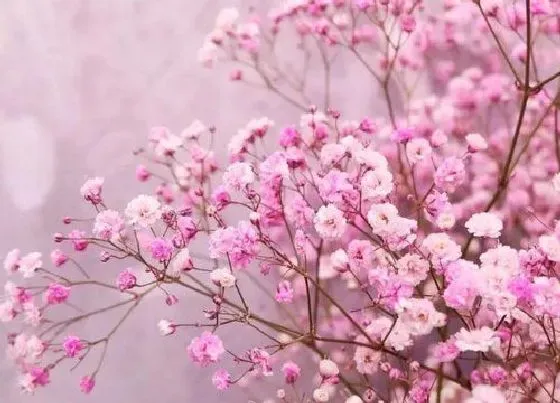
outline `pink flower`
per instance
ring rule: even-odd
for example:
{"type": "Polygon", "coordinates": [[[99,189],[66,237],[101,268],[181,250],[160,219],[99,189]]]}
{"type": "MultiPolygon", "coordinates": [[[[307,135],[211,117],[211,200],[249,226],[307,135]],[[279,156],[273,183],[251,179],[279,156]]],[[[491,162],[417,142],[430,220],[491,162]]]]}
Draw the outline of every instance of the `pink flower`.
{"type": "Polygon", "coordinates": [[[92,391],[95,386],[96,382],[94,377],[92,376],[85,376],[81,378],[80,383],[80,389],[84,394],[88,394],[92,391]]]}
{"type": "Polygon", "coordinates": [[[273,376],[272,368],[270,362],[270,354],[264,350],[257,348],[252,348],[249,353],[249,359],[252,363],[257,364],[260,368],[264,376],[273,376]]]}
{"type": "Polygon", "coordinates": [[[44,368],[36,367],[30,367],[27,371],[19,380],[19,384],[23,391],[27,393],[33,393],[38,386],[43,387],[47,385],[50,381],[49,373],[48,369],[44,368]]]}
{"type": "Polygon", "coordinates": [[[290,282],[286,280],[283,280],[278,284],[275,297],[276,301],[282,303],[291,303],[293,299],[294,295],[294,292],[292,286],[290,282]]]}
{"type": "Polygon", "coordinates": [[[486,326],[480,328],[469,331],[464,328],[454,335],[455,341],[455,345],[462,351],[473,351],[488,352],[491,348],[499,343],[499,339],[496,333],[490,328],[486,326]]]}
{"type": "Polygon", "coordinates": [[[342,237],[342,236],[346,230],[347,224],[343,214],[333,203],[320,208],[315,215],[314,220],[314,226],[319,235],[326,239],[333,239],[342,237]]]}
{"type": "Polygon", "coordinates": [[[236,284],[236,280],[235,276],[233,276],[228,268],[222,268],[213,270],[210,274],[210,278],[213,283],[221,287],[227,288],[232,287],[236,284]]]}
{"type": "Polygon", "coordinates": [[[77,230],[72,230],[68,235],[68,237],[72,242],[75,251],[83,251],[87,249],[89,242],[88,242],[86,233],[82,231],[75,229],[77,230]]]}
{"type": "Polygon", "coordinates": [[[237,162],[230,165],[227,169],[222,178],[225,188],[230,192],[246,189],[248,185],[252,184],[256,178],[252,168],[250,164],[241,162],[237,162]]]}
{"type": "Polygon", "coordinates": [[[231,376],[227,370],[223,369],[219,369],[213,374],[212,378],[212,382],[215,387],[219,390],[225,390],[229,388],[231,381],[231,376]]]}
{"type": "Polygon", "coordinates": [[[101,203],[102,199],[101,195],[102,189],[104,182],[104,178],[100,177],[94,177],[96,178],[89,179],[84,183],[80,189],[80,192],[84,199],[95,205],[101,203]]]}
{"type": "Polygon", "coordinates": [[[71,288],[58,284],[54,283],[49,285],[44,295],[45,301],[49,304],[58,304],[66,302],[70,294],[71,288]]]}
{"type": "Polygon", "coordinates": [[[135,276],[131,273],[129,269],[125,269],[118,274],[116,282],[118,288],[122,291],[135,287],[137,283],[137,280],[135,276]]]}
{"type": "Polygon", "coordinates": [[[116,241],[120,239],[125,229],[124,220],[121,216],[119,212],[111,210],[104,210],[97,214],[94,225],[93,229],[93,233],[98,237],[102,239],[107,240],[116,241]]]}
{"type": "Polygon", "coordinates": [[[426,335],[432,332],[433,328],[445,325],[446,315],[437,311],[432,302],[424,298],[408,298],[406,299],[402,299],[398,302],[395,310],[398,315],[398,319],[401,325],[405,327],[411,335],[426,335]]]}
{"type": "Polygon", "coordinates": [[[69,257],[63,252],[59,249],[54,249],[51,253],[50,255],[52,264],[56,267],[59,267],[63,265],[68,261],[69,257]]]}
{"type": "Polygon", "coordinates": [[[228,255],[234,268],[244,268],[249,265],[253,258],[257,256],[259,250],[258,241],[258,235],[253,225],[246,221],[240,221],[237,228],[233,227],[221,228],[213,232],[210,237],[210,256],[213,258],[228,255]]]}
{"type": "Polygon", "coordinates": [[[460,185],[462,185],[466,177],[466,174],[463,162],[459,158],[453,157],[448,157],[437,168],[434,178],[435,185],[440,189],[451,193],[455,191],[460,185]]]}
{"type": "Polygon", "coordinates": [[[151,177],[151,173],[148,170],[144,165],[138,165],[136,168],[136,172],[135,172],[137,180],[141,182],[145,182],[151,177]]]}
{"type": "Polygon", "coordinates": [[[292,384],[296,382],[299,377],[301,373],[301,369],[300,368],[295,362],[291,361],[288,361],[283,364],[282,369],[284,375],[284,379],[287,384],[292,384]]]}
{"type": "Polygon", "coordinates": [[[297,147],[301,144],[302,138],[301,140],[301,135],[294,126],[289,126],[281,129],[279,143],[283,147],[290,147],[292,146],[297,147]]]}
{"type": "Polygon", "coordinates": [[[499,238],[503,227],[503,223],[495,214],[491,213],[484,212],[480,213],[473,214],[469,220],[465,224],[465,226],[470,233],[477,237],[499,238]]]}
{"type": "Polygon", "coordinates": [[[218,336],[210,332],[206,331],[199,336],[194,338],[189,345],[187,349],[189,355],[192,361],[199,364],[204,367],[219,360],[220,356],[225,352],[222,342],[218,336]]]}
{"type": "Polygon", "coordinates": [[[167,261],[171,258],[173,251],[173,246],[170,241],[164,238],[156,238],[151,241],[150,248],[153,258],[161,262],[167,261]]]}
{"type": "Polygon", "coordinates": [[[63,349],[67,357],[74,358],[83,350],[84,346],[81,340],[76,336],[67,336],[62,344],[63,349]]]}

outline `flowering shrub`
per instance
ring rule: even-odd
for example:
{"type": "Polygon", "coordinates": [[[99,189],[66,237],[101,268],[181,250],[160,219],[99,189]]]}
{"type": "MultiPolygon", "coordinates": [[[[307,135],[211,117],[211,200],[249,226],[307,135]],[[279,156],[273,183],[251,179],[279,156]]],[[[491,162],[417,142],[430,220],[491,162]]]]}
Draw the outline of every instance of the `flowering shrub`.
{"type": "Polygon", "coordinates": [[[212,146],[221,133],[197,120],[177,135],[162,126],[151,130],[147,146],[135,152],[147,162],[135,171],[139,182],[159,181],[154,193],[135,196],[126,207],[110,205],[103,178],[91,178],[79,189],[92,210],[91,220],[64,218],[63,223],[77,227],[53,237],[78,253],[97,253],[101,262],[119,266],[109,283],[62,249],[52,250],[48,264],[39,252],[8,251],[3,267],[15,278],[7,282],[0,308],[0,321],[20,323],[9,337],[8,354],[21,373],[20,386],[27,393],[49,384],[51,373],[65,360],[89,368],[77,384],[85,394],[93,391],[113,336],[147,295],[160,295],[168,306],[192,294],[207,298],[205,310],[185,310],[181,318],[163,318],[153,325],[165,337],[181,337],[181,330],[196,328],[198,335],[185,342],[185,357],[196,366],[214,368],[208,381],[221,391],[274,376],[287,386],[273,391],[279,401],[414,402],[461,400],[470,402],[557,401],[560,341],[556,337],[560,324],[560,225],[554,220],[560,210],[560,92],[554,62],[559,60],[560,2],[556,0],[447,0],[428,10],[421,0],[290,0],[262,16],[251,10],[245,17],[234,8],[222,10],[198,57],[205,66],[228,62],[234,65],[229,79],[263,87],[300,111],[297,122],[278,128],[269,117],[255,118],[228,140],[229,163],[217,162],[212,146]],[[359,120],[345,120],[331,89],[332,69],[339,54],[346,54],[370,75],[387,107],[359,120]],[[122,298],[89,312],[64,311],[83,287],[99,287],[122,298]],[[105,335],[74,334],[75,324],[115,310],[123,313],[105,335]],[[231,329],[252,343],[238,352],[221,339],[231,329]],[[257,286],[270,297],[265,315],[247,294],[257,286]],[[320,94],[306,88],[310,72],[323,78],[320,94]],[[291,57],[301,57],[301,69],[285,63],[286,46],[291,57]],[[420,93],[416,86],[424,79],[432,89],[420,93]],[[266,149],[274,141],[275,151],[266,149]]]}

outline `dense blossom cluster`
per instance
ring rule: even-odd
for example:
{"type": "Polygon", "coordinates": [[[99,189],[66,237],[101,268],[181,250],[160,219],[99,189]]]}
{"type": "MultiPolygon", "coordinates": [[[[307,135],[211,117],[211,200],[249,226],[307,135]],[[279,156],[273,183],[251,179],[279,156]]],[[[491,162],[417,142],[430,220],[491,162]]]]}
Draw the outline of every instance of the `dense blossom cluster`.
{"type": "Polygon", "coordinates": [[[262,86],[300,112],[293,116],[297,124],[279,125],[267,117],[253,119],[228,140],[228,161],[218,161],[212,148],[214,137],[226,135],[197,120],[177,135],[163,126],[151,130],[147,146],[136,153],[149,161],[135,170],[139,182],[159,181],[153,193],[135,196],[125,208],[110,205],[103,178],[90,178],[79,190],[85,202],[92,205],[92,220],[63,219],[63,223],[77,227],[54,235],[54,241],[67,247],[50,252],[50,263],[38,252],[23,253],[16,249],[8,252],[3,265],[11,276],[0,304],[0,320],[20,327],[9,335],[8,355],[21,373],[19,384],[27,393],[46,385],[60,362],[67,360],[92,367],[77,384],[85,394],[92,392],[111,338],[147,294],[160,295],[168,306],[192,295],[207,297],[207,306],[152,325],[164,336],[181,337],[180,329],[198,332],[185,342],[186,356],[197,366],[214,368],[209,382],[221,391],[275,378],[287,387],[264,388],[267,401],[423,402],[432,401],[500,402],[559,401],[560,298],[560,172],[559,76],[550,60],[560,60],[560,0],[444,0],[434,10],[419,0],[288,0],[264,15],[230,8],[221,11],[198,56],[206,67],[232,62],[231,80],[262,86]],[[338,57],[363,67],[387,106],[366,117],[342,115],[332,92],[331,67],[338,57]],[[100,287],[123,298],[89,313],[53,313],[62,305],[68,305],[84,286],[100,287]],[[90,317],[123,308],[122,318],[100,337],[75,334],[74,326],[90,317]],[[82,268],[75,255],[95,251],[102,262],[120,267],[108,283],[95,271],[82,268]],[[311,59],[325,78],[320,97],[305,88],[311,59]],[[292,47],[291,58],[302,57],[302,71],[284,66],[276,42],[292,47]],[[235,325],[235,334],[251,342],[239,351],[227,345],[227,334],[235,325]],[[254,295],[263,292],[270,298],[263,315],[255,305],[254,295]],[[425,79],[433,90],[417,91],[416,84],[425,79]]]}

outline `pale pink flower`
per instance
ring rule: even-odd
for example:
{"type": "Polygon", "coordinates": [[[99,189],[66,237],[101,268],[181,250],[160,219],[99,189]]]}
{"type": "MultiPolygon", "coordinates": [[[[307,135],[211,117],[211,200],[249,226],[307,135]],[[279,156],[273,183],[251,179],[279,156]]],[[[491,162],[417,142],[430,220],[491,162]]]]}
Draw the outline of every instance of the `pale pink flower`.
{"type": "Polygon", "coordinates": [[[553,187],[555,191],[560,193],[560,172],[554,175],[552,181],[553,187]]]}
{"type": "Polygon", "coordinates": [[[0,304],[0,321],[3,322],[8,322],[12,321],[15,318],[16,314],[14,302],[7,300],[1,303],[0,304]]]}
{"type": "Polygon", "coordinates": [[[327,387],[323,386],[318,388],[314,389],[312,396],[314,401],[318,403],[325,403],[329,401],[331,396],[331,395],[327,387]]]}
{"type": "Polygon", "coordinates": [[[176,254],[168,268],[168,274],[175,277],[180,276],[183,272],[191,270],[193,267],[193,263],[191,258],[189,249],[183,248],[176,254]]]}
{"type": "Polygon", "coordinates": [[[125,228],[124,221],[119,212],[112,210],[103,210],[97,214],[92,232],[96,236],[102,239],[107,240],[115,241],[119,240],[122,236],[125,228]]]}
{"type": "Polygon", "coordinates": [[[18,271],[20,271],[24,278],[29,278],[33,277],[36,271],[37,270],[42,267],[43,263],[41,259],[42,259],[42,254],[39,252],[32,252],[22,257],[19,261],[19,266],[18,271]]]}
{"type": "Polygon", "coordinates": [[[275,297],[276,301],[280,303],[291,303],[293,299],[294,295],[294,291],[290,282],[286,280],[283,280],[278,284],[275,297]]]}
{"type": "Polygon", "coordinates": [[[415,138],[406,143],[406,154],[409,161],[412,165],[416,164],[429,158],[432,152],[432,148],[427,140],[423,138],[415,138]]]}
{"type": "Polygon", "coordinates": [[[445,325],[446,316],[436,310],[432,302],[424,298],[409,298],[405,299],[401,299],[397,304],[395,310],[398,315],[399,322],[409,331],[411,335],[427,335],[436,327],[440,327],[445,325]]]}
{"type": "Polygon", "coordinates": [[[319,362],[319,373],[325,378],[330,378],[338,375],[340,371],[337,364],[331,360],[327,359],[324,359],[319,362]]]}
{"type": "Polygon", "coordinates": [[[20,256],[20,250],[18,249],[12,249],[12,250],[8,252],[4,260],[3,265],[4,263],[4,268],[8,274],[10,274],[14,273],[18,270],[19,266],[20,256]]]}
{"type": "Polygon", "coordinates": [[[554,236],[544,235],[539,238],[538,242],[539,246],[546,255],[550,260],[556,262],[560,262],[560,240],[554,236]]]}
{"type": "Polygon", "coordinates": [[[348,256],[344,250],[343,249],[339,249],[335,251],[330,255],[331,264],[334,269],[342,273],[347,271],[349,267],[349,260],[348,256]]]}
{"type": "Polygon", "coordinates": [[[101,203],[102,199],[101,193],[102,191],[102,187],[104,183],[104,178],[100,177],[94,177],[96,178],[89,179],[84,183],[80,189],[80,193],[85,200],[90,202],[93,204],[97,204],[101,203]]]}
{"type": "Polygon", "coordinates": [[[403,280],[415,286],[417,285],[426,278],[429,270],[429,265],[428,261],[418,255],[414,254],[406,254],[398,260],[396,264],[398,271],[399,276],[403,278],[403,280]]]}
{"type": "Polygon", "coordinates": [[[367,215],[368,223],[370,224],[372,232],[375,234],[380,234],[386,232],[388,232],[391,227],[391,223],[395,221],[399,217],[397,208],[393,204],[387,203],[380,204],[376,204],[372,205],[367,215]]]}
{"type": "Polygon", "coordinates": [[[471,153],[478,152],[485,150],[488,148],[488,144],[484,138],[484,137],[477,133],[471,133],[464,138],[466,139],[468,146],[468,148],[471,153]]]}
{"type": "Polygon", "coordinates": [[[218,29],[226,31],[229,31],[233,29],[239,17],[239,12],[237,8],[231,7],[221,9],[216,19],[215,26],[218,29]]]}
{"type": "Polygon", "coordinates": [[[465,224],[465,226],[470,233],[477,237],[499,238],[501,234],[503,227],[503,223],[495,214],[486,212],[473,214],[469,220],[465,224]]]}
{"type": "Polygon", "coordinates": [[[59,249],[55,249],[51,252],[50,256],[52,264],[56,267],[59,267],[63,265],[69,260],[69,258],[64,252],[59,249]]]}
{"type": "MultiPolygon", "coordinates": [[[[364,346],[358,346],[356,350],[353,358],[356,363],[356,368],[359,373],[364,374],[373,374],[378,371],[379,363],[381,359],[381,354],[380,352],[364,346]]],[[[362,336],[358,337],[357,341],[363,342],[367,342],[366,338],[362,336]]]]}
{"type": "Polygon", "coordinates": [[[432,259],[442,262],[450,262],[460,258],[461,256],[461,247],[455,242],[445,233],[432,233],[425,238],[422,244],[425,249],[432,255],[432,259]]]}
{"type": "Polygon", "coordinates": [[[161,217],[161,206],[159,202],[155,197],[146,195],[138,195],[136,198],[129,202],[125,210],[125,214],[130,224],[137,225],[145,228],[154,225],[161,217]]]}
{"type": "Polygon", "coordinates": [[[454,157],[448,157],[439,165],[434,176],[434,183],[441,190],[452,193],[461,185],[462,185],[466,177],[465,167],[461,159],[454,157]]]}
{"type": "Polygon", "coordinates": [[[508,401],[500,389],[492,386],[481,384],[474,387],[472,391],[472,397],[468,398],[463,401],[466,403],[504,403],[508,402],[508,401]]]}
{"type": "Polygon", "coordinates": [[[342,212],[333,204],[329,204],[325,206],[321,206],[319,210],[316,213],[314,219],[314,226],[318,234],[325,239],[334,239],[342,237],[346,230],[347,223],[342,212]]]}
{"type": "Polygon", "coordinates": [[[228,166],[227,170],[224,173],[222,178],[224,185],[229,192],[238,191],[244,189],[246,189],[248,185],[252,184],[256,178],[251,165],[247,163],[241,162],[237,162],[228,166]]]}
{"type": "Polygon", "coordinates": [[[199,120],[194,120],[191,124],[182,131],[181,136],[181,137],[189,139],[198,139],[202,133],[203,134],[206,130],[208,130],[206,126],[199,120]]]}
{"type": "Polygon", "coordinates": [[[187,351],[192,361],[199,364],[204,367],[219,360],[220,356],[225,352],[222,342],[218,336],[210,332],[206,331],[201,334],[201,335],[194,338],[188,346],[187,351]]]}
{"type": "Polygon", "coordinates": [[[170,335],[176,332],[176,325],[168,320],[163,319],[158,322],[157,326],[161,335],[164,336],[170,335]]]}
{"type": "Polygon", "coordinates": [[[485,325],[482,328],[469,331],[464,328],[454,335],[455,341],[455,345],[462,351],[488,352],[491,348],[499,343],[499,339],[495,331],[485,325]]]}
{"type": "Polygon", "coordinates": [[[393,178],[389,170],[383,169],[369,170],[363,175],[360,182],[361,186],[362,196],[367,200],[377,200],[386,197],[393,189],[393,178]]]}
{"type": "Polygon", "coordinates": [[[212,382],[215,387],[219,390],[225,390],[229,388],[231,381],[231,376],[227,370],[223,369],[219,369],[213,374],[212,378],[212,382]]]}
{"type": "Polygon", "coordinates": [[[221,287],[227,288],[235,286],[236,281],[236,277],[232,274],[228,268],[220,268],[213,270],[210,274],[210,278],[213,283],[221,287]]]}

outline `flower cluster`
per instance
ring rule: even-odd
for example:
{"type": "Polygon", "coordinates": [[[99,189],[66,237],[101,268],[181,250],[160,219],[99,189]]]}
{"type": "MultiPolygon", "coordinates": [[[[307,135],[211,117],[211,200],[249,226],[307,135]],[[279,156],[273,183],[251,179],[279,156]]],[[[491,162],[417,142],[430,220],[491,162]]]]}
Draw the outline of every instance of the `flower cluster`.
{"type": "Polygon", "coordinates": [[[277,401],[424,402],[453,398],[468,402],[558,401],[560,302],[560,206],[560,72],[551,71],[549,43],[560,41],[560,2],[553,0],[445,0],[435,12],[420,0],[288,0],[265,16],[253,11],[244,17],[235,7],[222,10],[198,54],[206,68],[224,62],[235,64],[230,79],[262,86],[297,110],[291,123],[278,128],[269,117],[254,118],[230,138],[227,148],[229,161],[216,161],[213,148],[217,130],[197,120],[178,134],[162,126],[151,130],[147,146],[138,151],[149,163],[136,167],[136,180],[149,184],[157,178],[155,189],[131,198],[127,206],[113,206],[103,190],[104,178],[88,179],[79,192],[92,209],[90,220],[62,219],[72,229],[53,235],[58,247],[50,253],[51,264],[44,263],[40,252],[22,253],[17,249],[8,252],[3,265],[10,277],[0,304],[0,320],[19,327],[8,336],[8,355],[21,373],[19,384],[26,393],[47,385],[61,361],[91,367],[76,384],[85,394],[93,391],[110,339],[147,295],[159,295],[167,306],[193,296],[205,298],[204,308],[179,310],[181,317],[162,319],[152,327],[166,337],[185,337],[181,330],[197,331],[185,344],[184,356],[198,366],[213,368],[209,381],[219,392],[259,381],[271,385],[283,382],[289,390],[274,388],[277,401]],[[387,106],[365,117],[337,110],[332,68],[341,54],[366,72],[387,106]],[[87,285],[122,298],[92,312],[62,315],[57,312],[87,285]],[[116,310],[123,316],[105,334],[77,335],[73,326],[90,317],[116,310]],[[78,255],[92,252],[113,269],[110,276],[81,267],[78,255]],[[292,48],[291,57],[302,57],[302,71],[284,65],[276,42],[292,48]],[[306,88],[311,65],[325,77],[320,95],[306,88]],[[415,91],[418,81],[428,76],[426,94],[415,91]]]}

